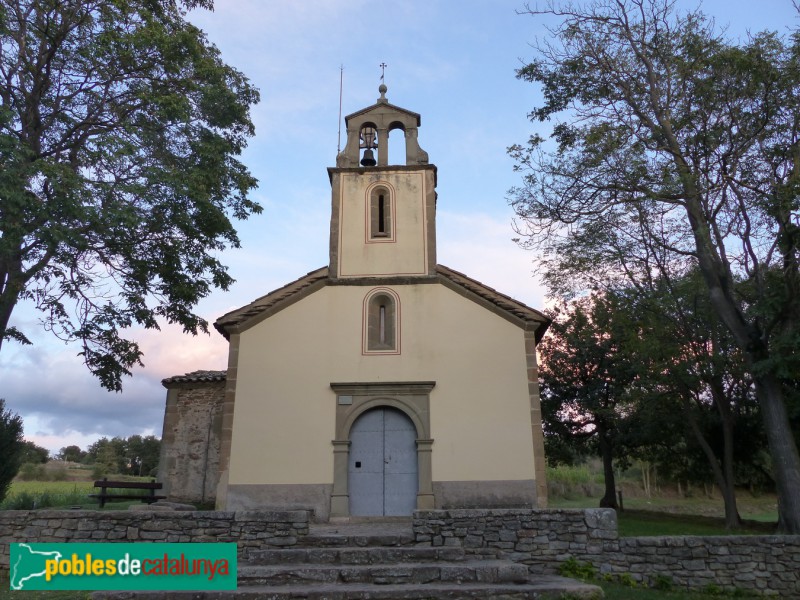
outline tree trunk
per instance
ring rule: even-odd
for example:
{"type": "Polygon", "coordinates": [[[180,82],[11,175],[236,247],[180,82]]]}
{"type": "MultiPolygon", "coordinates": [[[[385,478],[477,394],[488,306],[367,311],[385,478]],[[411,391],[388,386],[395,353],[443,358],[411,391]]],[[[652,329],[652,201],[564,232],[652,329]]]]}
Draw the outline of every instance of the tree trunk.
{"type": "Polygon", "coordinates": [[[726,529],[738,529],[741,525],[741,518],[738,512],[735,490],[734,457],[734,417],[728,397],[725,392],[723,383],[719,377],[715,377],[711,382],[712,397],[721,419],[723,436],[723,449],[722,464],[723,476],[726,486],[720,489],[724,501],[726,525],[726,529]]]}
{"type": "Polygon", "coordinates": [[[800,460],[783,399],[781,383],[772,375],[754,377],[756,392],[759,399],[764,426],[773,463],[773,467],[778,495],[779,530],[788,534],[800,535],[800,460]]]}
{"type": "Polygon", "coordinates": [[[701,432],[691,407],[690,401],[684,397],[684,406],[688,422],[697,441],[706,456],[712,471],[715,482],[719,489],[723,498],[725,507],[725,513],[726,529],[736,529],[740,527],[740,520],[736,503],[735,491],[732,479],[727,480],[719,461],[710,445],[701,432]]]}
{"type": "Polygon", "coordinates": [[[21,242],[10,239],[6,231],[0,229],[0,238],[6,242],[6,248],[3,255],[0,255],[0,350],[7,337],[10,320],[15,307],[24,289],[27,275],[23,273],[21,257],[21,242]],[[8,256],[13,253],[13,257],[8,256]]]}
{"type": "Polygon", "coordinates": [[[0,349],[1,349],[6,338],[6,334],[12,313],[17,301],[17,296],[12,294],[10,289],[6,289],[0,292],[0,349]]]}
{"type": "Polygon", "coordinates": [[[763,366],[770,358],[769,346],[757,322],[748,321],[733,297],[730,268],[716,253],[710,240],[707,222],[703,223],[699,203],[690,201],[686,208],[696,241],[698,264],[708,286],[711,302],[720,318],[744,352],[749,372],[753,377],[769,446],[777,488],[779,516],[779,531],[790,534],[800,534],[800,456],[789,423],[780,381],[773,373],[765,372],[763,366]]]}
{"type": "Polygon", "coordinates": [[[603,466],[605,489],[604,495],[601,499],[599,505],[602,508],[618,508],[616,493],[615,479],[613,467],[613,446],[611,442],[608,438],[608,433],[605,426],[598,425],[598,433],[600,450],[603,466]]]}

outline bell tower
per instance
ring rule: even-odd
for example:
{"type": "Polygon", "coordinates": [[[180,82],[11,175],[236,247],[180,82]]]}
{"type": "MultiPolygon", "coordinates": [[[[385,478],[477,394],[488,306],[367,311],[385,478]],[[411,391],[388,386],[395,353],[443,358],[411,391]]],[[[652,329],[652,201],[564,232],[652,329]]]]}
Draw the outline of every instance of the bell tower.
{"type": "Polygon", "coordinates": [[[418,278],[434,276],[436,263],[435,235],[436,181],[436,167],[428,163],[428,154],[418,145],[417,136],[421,120],[420,115],[389,103],[386,97],[386,85],[379,86],[380,96],[375,104],[345,117],[347,139],[345,147],[336,158],[336,167],[328,169],[332,190],[332,206],[329,273],[332,279],[348,279],[388,277],[418,278]],[[389,164],[389,143],[405,145],[404,164],[389,164]]]}

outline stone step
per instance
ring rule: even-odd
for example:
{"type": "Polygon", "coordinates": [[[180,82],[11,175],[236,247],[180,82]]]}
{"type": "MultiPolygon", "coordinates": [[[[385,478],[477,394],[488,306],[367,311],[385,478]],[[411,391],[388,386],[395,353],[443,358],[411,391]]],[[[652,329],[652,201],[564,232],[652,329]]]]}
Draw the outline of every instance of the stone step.
{"type": "Polygon", "coordinates": [[[417,542],[411,529],[388,533],[377,533],[373,534],[367,533],[312,533],[298,539],[297,547],[375,547],[412,546],[417,542]]]}
{"type": "Polygon", "coordinates": [[[270,586],[300,584],[354,584],[359,583],[385,585],[392,584],[425,584],[437,582],[456,583],[525,583],[528,579],[528,568],[524,565],[502,560],[468,560],[457,562],[439,562],[355,565],[284,564],[280,565],[240,565],[238,569],[238,582],[240,586],[266,585],[270,586]]]}
{"type": "Polygon", "coordinates": [[[301,548],[269,549],[251,551],[244,563],[250,565],[272,565],[292,563],[297,564],[339,564],[364,565],[368,564],[443,561],[460,561],[465,559],[465,551],[460,547],[432,547],[402,546],[380,547],[328,547],[301,548]]]}
{"type": "Polygon", "coordinates": [[[603,599],[603,592],[599,587],[556,576],[537,576],[526,584],[454,583],[410,584],[400,585],[338,584],[275,586],[244,586],[235,591],[203,591],[169,592],[166,597],[164,592],[95,592],[91,594],[92,600],[161,600],[165,597],[176,600],[401,600],[430,600],[481,599],[504,600],[553,600],[565,598],[593,600],[603,599]]]}

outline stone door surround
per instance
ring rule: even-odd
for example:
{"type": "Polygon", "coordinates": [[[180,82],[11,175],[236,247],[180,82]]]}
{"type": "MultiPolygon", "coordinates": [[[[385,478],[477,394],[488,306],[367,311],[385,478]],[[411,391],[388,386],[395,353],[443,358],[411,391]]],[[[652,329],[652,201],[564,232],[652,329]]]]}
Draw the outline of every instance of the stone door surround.
{"type": "Polygon", "coordinates": [[[349,516],[348,467],[351,428],[358,417],[369,409],[381,407],[393,407],[407,415],[414,424],[417,432],[418,487],[417,509],[434,509],[434,499],[432,483],[431,452],[433,441],[430,434],[430,392],[436,384],[432,381],[417,382],[331,383],[330,385],[336,396],[336,421],[335,438],[332,442],[334,457],[334,482],[332,491],[330,516],[335,517],[349,516]]]}

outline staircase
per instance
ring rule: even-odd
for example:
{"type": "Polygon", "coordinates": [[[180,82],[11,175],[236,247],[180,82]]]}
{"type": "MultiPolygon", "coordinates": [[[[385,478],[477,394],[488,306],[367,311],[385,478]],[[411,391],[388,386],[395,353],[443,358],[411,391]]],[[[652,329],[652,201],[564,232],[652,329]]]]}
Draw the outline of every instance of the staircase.
{"type": "MultiPolygon", "coordinates": [[[[309,534],[300,541],[301,545],[290,548],[256,550],[238,562],[238,590],[225,592],[170,592],[168,597],[211,600],[234,599],[299,600],[465,599],[470,598],[509,600],[560,598],[603,598],[600,588],[557,576],[529,575],[527,567],[508,560],[467,556],[459,546],[416,546],[409,520],[332,525],[312,525],[309,534]]],[[[163,597],[155,593],[137,592],[123,597],[141,599],[163,597]]],[[[119,592],[93,593],[92,598],[123,598],[119,592]]]]}

